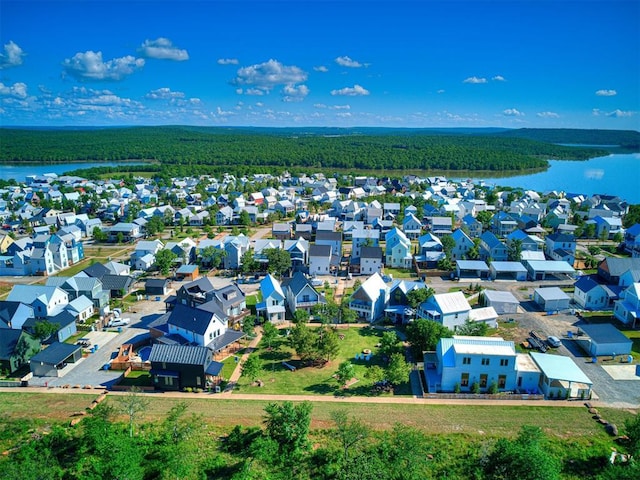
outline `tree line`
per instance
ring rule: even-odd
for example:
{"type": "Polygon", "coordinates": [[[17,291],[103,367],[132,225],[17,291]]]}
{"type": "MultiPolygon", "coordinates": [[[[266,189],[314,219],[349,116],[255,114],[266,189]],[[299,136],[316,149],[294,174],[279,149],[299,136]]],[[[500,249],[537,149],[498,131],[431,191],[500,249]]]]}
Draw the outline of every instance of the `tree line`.
{"type": "MultiPolygon", "coordinates": [[[[406,480],[439,478],[484,480],[497,479],[543,480],[568,479],[622,480],[639,478],[640,464],[632,457],[628,462],[611,465],[608,460],[611,450],[606,443],[571,441],[546,435],[539,427],[525,425],[511,437],[447,435],[428,434],[418,428],[398,424],[390,430],[378,431],[337,407],[323,429],[311,430],[312,403],[270,403],[265,406],[262,426],[237,426],[220,435],[184,402],[179,402],[159,421],[143,422],[138,418],[147,403],[141,394],[134,392],[118,400],[103,402],[74,427],[55,424],[46,431],[28,429],[18,420],[7,417],[0,421],[2,440],[14,440],[14,448],[0,457],[0,479],[111,479],[144,480],[148,479],[317,480],[406,480]],[[123,413],[128,421],[121,421],[123,413]]],[[[635,416],[625,424],[629,439],[624,449],[634,456],[640,455],[640,416],[635,416]]]]}
{"type": "Polygon", "coordinates": [[[295,166],[307,168],[422,170],[463,170],[522,171],[545,168],[549,159],[584,159],[606,154],[602,149],[564,146],[527,139],[496,135],[468,135],[436,134],[428,132],[405,132],[385,134],[365,134],[347,131],[345,135],[330,136],[322,135],[274,134],[271,130],[231,129],[211,129],[180,127],[132,127],[94,130],[50,130],[0,129],[0,162],[24,163],[28,162],[53,163],[80,161],[108,162],[130,160],[156,161],[162,164],[235,168],[239,165],[247,167],[285,167],[295,166]]]}

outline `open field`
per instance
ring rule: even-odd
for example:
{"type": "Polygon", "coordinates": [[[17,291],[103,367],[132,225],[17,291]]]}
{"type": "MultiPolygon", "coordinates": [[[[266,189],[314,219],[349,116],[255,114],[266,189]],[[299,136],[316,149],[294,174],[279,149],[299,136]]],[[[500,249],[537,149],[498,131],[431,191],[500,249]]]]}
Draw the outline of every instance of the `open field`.
{"type": "MultiPolygon", "coordinates": [[[[557,406],[442,405],[384,404],[333,402],[313,402],[312,429],[332,427],[331,412],[341,409],[377,430],[392,428],[397,423],[415,427],[432,434],[456,434],[479,435],[515,436],[522,424],[540,426],[548,435],[561,438],[592,437],[606,437],[604,430],[584,408],[557,406]]],[[[164,417],[171,407],[182,401],[189,405],[188,411],[201,415],[211,428],[225,430],[237,424],[248,426],[262,424],[264,408],[269,402],[265,400],[243,400],[203,394],[193,394],[182,397],[147,396],[150,403],[140,421],[156,421],[164,417]]],[[[9,419],[22,419],[33,418],[36,425],[42,425],[68,421],[73,413],[84,410],[97,395],[62,393],[2,393],[0,395],[0,416],[9,419]]],[[[620,426],[633,415],[629,411],[600,407],[600,412],[605,419],[620,426]]],[[[117,396],[108,396],[107,401],[117,408],[118,404],[117,396]]]]}

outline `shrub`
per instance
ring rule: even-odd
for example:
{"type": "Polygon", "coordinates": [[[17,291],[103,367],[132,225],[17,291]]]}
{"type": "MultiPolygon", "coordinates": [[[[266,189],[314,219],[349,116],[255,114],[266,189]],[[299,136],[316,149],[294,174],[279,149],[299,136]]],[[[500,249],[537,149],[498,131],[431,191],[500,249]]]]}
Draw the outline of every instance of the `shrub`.
{"type": "Polygon", "coordinates": [[[498,385],[496,382],[492,382],[489,387],[489,393],[492,394],[497,394],[498,392],[498,385]]]}
{"type": "Polygon", "coordinates": [[[480,386],[478,382],[474,382],[471,387],[471,389],[472,393],[476,394],[480,393],[480,386]]]}
{"type": "Polygon", "coordinates": [[[192,387],[185,387],[184,390],[184,392],[189,393],[191,393],[193,391],[192,387]]]}
{"type": "Polygon", "coordinates": [[[461,387],[459,383],[456,383],[454,386],[454,393],[458,394],[459,393],[461,392],[461,387]]]}

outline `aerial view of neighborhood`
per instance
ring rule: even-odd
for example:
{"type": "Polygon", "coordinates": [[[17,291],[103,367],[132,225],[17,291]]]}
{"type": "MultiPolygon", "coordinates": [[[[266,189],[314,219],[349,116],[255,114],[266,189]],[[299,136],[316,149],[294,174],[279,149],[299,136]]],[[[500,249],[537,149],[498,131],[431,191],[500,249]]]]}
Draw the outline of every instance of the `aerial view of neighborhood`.
{"type": "Polygon", "coordinates": [[[640,479],[640,52],[640,5],[637,1],[491,2],[322,2],[29,1],[0,0],[0,480],[61,479],[407,480],[432,479],[640,479]]]}

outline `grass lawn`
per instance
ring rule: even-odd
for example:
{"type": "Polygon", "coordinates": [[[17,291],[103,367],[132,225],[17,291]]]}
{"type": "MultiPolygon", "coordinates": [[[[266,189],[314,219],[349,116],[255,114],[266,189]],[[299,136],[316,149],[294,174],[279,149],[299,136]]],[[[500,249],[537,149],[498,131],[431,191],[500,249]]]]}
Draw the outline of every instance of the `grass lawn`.
{"type": "Polygon", "coordinates": [[[418,278],[415,271],[408,269],[395,268],[385,267],[384,272],[385,275],[392,275],[394,279],[417,279],[418,278]]]}
{"type": "Polygon", "coordinates": [[[120,381],[119,385],[124,386],[153,386],[152,379],[150,372],[146,371],[131,371],[127,376],[120,381]]]}
{"type": "MultiPolygon", "coordinates": [[[[332,395],[336,394],[355,395],[369,395],[371,383],[364,378],[368,365],[382,365],[382,360],[377,354],[375,345],[379,342],[382,332],[374,328],[340,328],[337,334],[344,335],[344,339],[340,340],[340,350],[338,356],[330,362],[321,367],[311,366],[303,366],[287,343],[284,337],[277,338],[277,347],[270,351],[262,344],[255,354],[259,355],[263,363],[263,372],[259,378],[265,384],[261,387],[251,385],[246,378],[241,377],[236,390],[241,393],[264,394],[303,394],[332,395]],[[347,390],[341,390],[332,375],[336,372],[339,364],[346,360],[350,360],[355,366],[355,377],[359,380],[347,390]],[[355,355],[361,353],[365,349],[370,349],[374,354],[369,362],[362,360],[355,360],[355,355]],[[284,361],[298,368],[296,371],[291,371],[281,364],[284,361]]],[[[395,394],[410,394],[410,385],[400,385],[395,394]]]]}
{"type": "Polygon", "coordinates": [[[235,354],[227,358],[223,362],[223,367],[220,375],[223,379],[228,380],[231,376],[236,367],[238,362],[234,361],[236,356],[237,356],[239,360],[244,352],[244,348],[235,354]]]}

